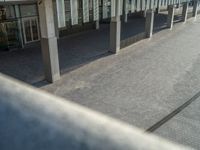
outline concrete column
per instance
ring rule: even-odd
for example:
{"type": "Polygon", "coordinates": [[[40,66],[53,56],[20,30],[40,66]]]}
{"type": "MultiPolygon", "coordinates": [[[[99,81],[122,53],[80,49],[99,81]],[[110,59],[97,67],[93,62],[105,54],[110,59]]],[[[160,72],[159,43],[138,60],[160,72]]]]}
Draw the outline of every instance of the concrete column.
{"type": "Polygon", "coordinates": [[[110,29],[110,47],[109,51],[113,53],[118,53],[120,49],[121,33],[121,27],[120,12],[120,0],[116,0],[115,12],[115,16],[111,18],[110,29]]]}
{"type": "Polygon", "coordinates": [[[189,4],[190,3],[187,2],[183,3],[183,8],[182,12],[183,22],[185,23],[187,20],[188,10],[189,4]]]}
{"type": "Polygon", "coordinates": [[[128,22],[128,14],[124,14],[123,16],[125,24],[126,23],[128,22]]]}
{"type": "Polygon", "coordinates": [[[99,20],[95,21],[95,28],[97,31],[100,27],[99,20]]]}
{"type": "Polygon", "coordinates": [[[198,11],[198,0],[194,0],[193,9],[193,17],[196,19],[198,11]]]}
{"type": "Polygon", "coordinates": [[[146,18],[147,14],[147,10],[146,9],[141,13],[143,13],[143,17],[146,18]]]}
{"type": "Polygon", "coordinates": [[[157,3],[156,14],[159,14],[160,12],[161,0],[157,0],[157,3]]]}
{"type": "Polygon", "coordinates": [[[173,27],[174,18],[174,14],[175,10],[174,5],[169,5],[168,8],[168,14],[167,23],[167,27],[171,30],[173,27]]]}
{"type": "Polygon", "coordinates": [[[59,33],[58,20],[57,7],[56,0],[53,0],[53,6],[54,12],[53,10],[54,14],[54,19],[55,33],[56,36],[59,40],[59,33]]]}
{"type": "Polygon", "coordinates": [[[128,20],[127,4],[127,0],[123,0],[123,20],[126,24],[128,20]]]}
{"type": "Polygon", "coordinates": [[[23,40],[23,34],[22,36],[23,33],[22,28],[21,24],[22,26],[21,17],[20,19],[20,14],[19,5],[15,5],[14,8],[15,6],[15,14],[17,19],[17,23],[19,34],[20,45],[23,49],[24,45],[23,40]]]}
{"type": "Polygon", "coordinates": [[[57,37],[56,39],[54,20],[53,5],[52,0],[41,0],[39,1],[38,2],[39,16],[40,20],[41,36],[41,45],[43,58],[45,75],[46,80],[50,82],[53,82],[59,79],[60,79],[60,72],[59,65],[58,52],[57,37]]]}
{"type": "Polygon", "coordinates": [[[145,29],[146,36],[147,38],[151,38],[153,33],[154,19],[154,11],[152,10],[147,10],[146,13],[145,29]]]}

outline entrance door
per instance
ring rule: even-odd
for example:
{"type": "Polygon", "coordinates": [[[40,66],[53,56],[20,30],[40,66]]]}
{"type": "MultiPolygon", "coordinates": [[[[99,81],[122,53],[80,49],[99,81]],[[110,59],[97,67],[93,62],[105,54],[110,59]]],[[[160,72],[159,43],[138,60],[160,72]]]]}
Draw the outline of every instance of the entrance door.
{"type": "Polygon", "coordinates": [[[22,23],[23,25],[23,29],[24,37],[25,44],[37,41],[40,39],[39,32],[38,18],[36,17],[33,17],[29,18],[23,18],[22,23]]]}

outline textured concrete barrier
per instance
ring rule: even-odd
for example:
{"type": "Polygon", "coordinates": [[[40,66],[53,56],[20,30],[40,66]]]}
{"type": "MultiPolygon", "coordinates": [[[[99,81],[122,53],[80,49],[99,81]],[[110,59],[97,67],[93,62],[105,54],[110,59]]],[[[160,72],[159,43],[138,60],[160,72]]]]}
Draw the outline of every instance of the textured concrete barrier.
{"type": "Polygon", "coordinates": [[[158,137],[144,133],[143,131],[93,111],[68,101],[43,92],[8,78],[0,74],[0,143],[0,149],[3,150],[74,150],[130,150],[138,149],[143,150],[167,150],[190,149],[188,148],[170,143],[158,137]]]}

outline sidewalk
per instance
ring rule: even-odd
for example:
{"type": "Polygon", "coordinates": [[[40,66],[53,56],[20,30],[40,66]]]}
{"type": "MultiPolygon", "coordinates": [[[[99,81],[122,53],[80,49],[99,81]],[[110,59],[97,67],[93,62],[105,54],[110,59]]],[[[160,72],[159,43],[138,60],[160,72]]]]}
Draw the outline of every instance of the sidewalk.
{"type": "MultiPolygon", "coordinates": [[[[42,89],[62,97],[66,98],[83,105],[139,127],[145,130],[149,128],[186,102],[200,91],[200,53],[199,49],[200,45],[199,39],[200,33],[199,22],[199,17],[195,23],[191,18],[186,24],[177,24],[172,31],[168,30],[164,30],[154,35],[151,40],[144,40],[136,44],[122,50],[119,55],[112,55],[105,57],[99,59],[68,73],[63,75],[62,79],[54,84],[44,86],[42,89]]],[[[155,133],[171,139],[173,141],[199,149],[200,147],[200,143],[195,143],[200,138],[194,134],[195,137],[191,136],[190,141],[186,141],[193,132],[199,133],[200,131],[198,127],[194,129],[195,131],[190,132],[187,125],[179,126],[181,129],[173,128],[173,122],[174,124],[173,117],[171,120],[156,130],[155,133]],[[188,132],[179,135],[179,133],[188,129],[188,132]],[[173,135],[169,133],[174,132],[173,135]]],[[[198,109],[190,110],[188,115],[199,115],[200,111],[198,109]]],[[[191,117],[189,122],[198,122],[199,117],[191,117]]],[[[185,123],[185,120],[180,121],[176,124],[185,123]]],[[[199,99],[196,99],[197,104],[199,99]]],[[[182,112],[177,115],[181,115],[182,112]]]]}

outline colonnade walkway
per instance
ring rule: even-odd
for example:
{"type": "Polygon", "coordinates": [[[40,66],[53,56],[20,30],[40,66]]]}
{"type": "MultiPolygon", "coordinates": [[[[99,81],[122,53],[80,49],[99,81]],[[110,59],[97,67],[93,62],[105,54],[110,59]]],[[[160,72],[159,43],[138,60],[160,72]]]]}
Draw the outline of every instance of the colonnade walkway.
{"type": "MultiPolygon", "coordinates": [[[[109,24],[101,24],[100,29],[98,30],[94,30],[88,31],[81,33],[68,37],[61,38],[58,40],[59,52],[59,57],[61,72],[62,75],[69,71],[80,66],[84,65],[84,64],[95,60],[104,56],[111,55],[108,51],[109,47],[109,24]]],[[[39,86],[43,83],[44,77],[42,57],[41,53],[40,42],[31,46],[27,47],[22,50],[13,51],[9,52],[4,52],[0,51],[0,72],[1,72],[14,77],[18,79],[34,85],[39,86]]],[[[127,39],[132,36],[135,36],[139,34],[144,33],[145,23],[145,18],[137,15],[135,16],[130,16],[127,23],[122,23],[122,29],[121,40],[127,39]]],[[[166,27],[167,18],[167,14],[163,13],[163,14],[156,15],[155,19],[155,23],[154,30],[156,32],[161,30],[166,27]]],[[[175,21],[180,19],[177,15],[175,21]]],[[[181,14],[181,10],[179,13],[181,14]]]]}
{"type": "Polygon", "coordinates": [[[172,31],[168,30],[164,30],[154,35],[151,40],[146,39],[136,44],[123,49],[118,55],[110,55],[97,60],[90,63],[68,73],[62,76],[62,79],[54,84],[43,86],[42,89],[49,92],[71,100],[75,102],[126,122],[169,139],[174,142],[200,149],[200,125],[199,127],[200,119],[200,100],[199,96],[200,86],[200,44],[199,40],[200,34],[200,17],[195,23],[192,18],[185,24],[177,24],[172,31]]]}

